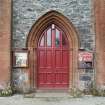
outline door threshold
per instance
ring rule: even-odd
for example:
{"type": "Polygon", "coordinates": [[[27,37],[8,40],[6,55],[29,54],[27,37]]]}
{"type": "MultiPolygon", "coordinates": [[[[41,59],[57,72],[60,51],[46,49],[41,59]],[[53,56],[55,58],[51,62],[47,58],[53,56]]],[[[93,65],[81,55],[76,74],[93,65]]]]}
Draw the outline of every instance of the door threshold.
{"type": "Polygon", "coordinates": [[[47,90],[45,91],[41,90],[37,90],[36,94],[35,92],[35,97],[38,98],[59,98],[70,97],[70,93],[66,91],[59,91],[55,90],[57,91],[53,90],[47,90]]]}
{"type": "Polygon", "coordinates": [[[54,92],[61,93],[69,93],[69,90],[67,89],[38,89],[37,88],[36,93],[44,92],[43,93],[51,92],[49,93],[56,93],[54,92]]]}
{"type": "Polygon", "coordinates": [[[70,92],[66,89],[47,89],[49,90],[45,89],[37,89],[36,91],[30,94],[26,94],[25,97],[29,97],[38,98],[63,98],[70,97],[70,92]]]}

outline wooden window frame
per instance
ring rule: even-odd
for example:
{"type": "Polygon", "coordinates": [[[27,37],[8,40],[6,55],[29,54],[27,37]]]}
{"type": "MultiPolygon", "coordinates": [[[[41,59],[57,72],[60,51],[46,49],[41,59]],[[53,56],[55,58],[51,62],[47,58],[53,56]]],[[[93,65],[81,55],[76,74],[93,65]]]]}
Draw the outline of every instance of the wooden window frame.
{"type": "Polygon", "coordinates": [[[12,64],[13,68],[28,68],[29,66],[29,51],[26,49],[14,49],[12,52],[12,64]],[[27,59],[26,64],[25,66],[16,66],[16,62],[15,53],[26,53],[27,54],[27,58],[25,59],[27,59]]]}

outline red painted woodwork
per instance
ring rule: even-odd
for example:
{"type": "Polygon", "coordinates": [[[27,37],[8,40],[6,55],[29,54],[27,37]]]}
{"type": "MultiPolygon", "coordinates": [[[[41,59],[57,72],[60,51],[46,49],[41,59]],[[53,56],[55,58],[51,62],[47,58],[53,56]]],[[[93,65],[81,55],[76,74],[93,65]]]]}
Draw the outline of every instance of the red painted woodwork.
{"type": "Polygon", "coordinates": [[[66,36],[63,31],[53,24],[45,30],[41,36],[38,43],[38,63],[37,80],[37,85],[38,89],[42,88],[47,89],[64,89],[69,87],[69,59],[68,42],[66,36]]]}

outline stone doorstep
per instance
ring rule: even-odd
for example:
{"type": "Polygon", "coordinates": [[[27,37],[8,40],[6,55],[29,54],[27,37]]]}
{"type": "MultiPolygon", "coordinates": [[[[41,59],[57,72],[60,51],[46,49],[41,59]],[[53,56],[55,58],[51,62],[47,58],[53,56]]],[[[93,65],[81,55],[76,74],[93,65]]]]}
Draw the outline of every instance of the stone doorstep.
{"type": "Polygon", "coordinates": [[[35,93],[35,97],[70,97],[69,93],[58,93],[54,92],[56,93],[50,92],[52,93],[49,92],[43,93],[39,92],[41,93],[35,93]]]}
{"type": "Polygon", "coordinates": [[[27,98],[57,98],[55,97],[60,98],[67,97],[71,97],[69,93],[67,92],[51,92],[53,91],[49,92],[45,92],[39,91],[41,92],[32,93],[24,94],[24,97],[27,98]]]}
{"type": "Polygon", "coordinates": [[[35,93],[26,93],[28,94],[23,94],[24,98],[34,98],[35,97],[35,93]]]}

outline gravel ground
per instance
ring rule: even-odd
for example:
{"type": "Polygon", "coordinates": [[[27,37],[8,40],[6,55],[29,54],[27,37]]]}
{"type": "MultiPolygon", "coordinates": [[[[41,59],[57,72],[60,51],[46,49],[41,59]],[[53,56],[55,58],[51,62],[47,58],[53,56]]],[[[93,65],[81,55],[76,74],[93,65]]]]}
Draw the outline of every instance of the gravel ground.
{"type": "Polygon", "coordinates": [[[55,97],[48,97],[40,98],[42,97],[38,98],[39,97],[35,98],[24,98],[23,95],[13,95],[15,96],[7,97],[0,97],[0,105],[105,105],[105,97],[99,97],[85,96],[81,98],[76,98],[64,97],[66,98],[62,97],[63,98],[55,97]]]}

